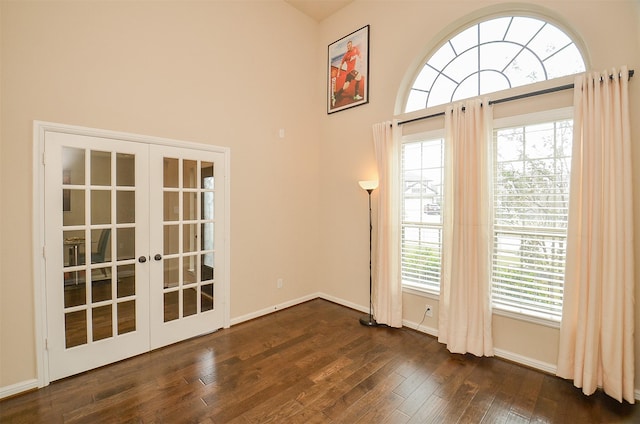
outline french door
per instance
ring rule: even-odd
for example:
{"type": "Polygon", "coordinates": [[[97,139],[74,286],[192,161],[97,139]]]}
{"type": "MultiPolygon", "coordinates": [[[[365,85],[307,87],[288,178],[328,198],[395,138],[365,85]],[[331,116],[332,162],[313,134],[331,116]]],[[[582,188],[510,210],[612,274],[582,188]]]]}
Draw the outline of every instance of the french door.
{"type": "Polygon", "coordinates": [[[152,260],[156,266],[151,267],[150,291],[151,305],[151,349],[208,332],[222,327],[223,309],[218,305],[223,297],[222,284],[218,284],[224,252],[224,233],[222,227],[224,216],[224,196],[223,171],[224,157],[222,153],[200,152],[179,148],[154,146],[151,151],[150,180],[156,188],[151,191],[151,202],[150,221],[152,229],[150,236],[151,246],[158,246],[162,249],[152,249],[152,260]]]}
{"type": "Polygon", "coordinates": [[[225,284],[224,213],[225,208],[224,153],[94,136],[50,131],[44,135],[45,168],[44,220],[47,344],[49,379],[54,380],[136,355],[161,346],[222,328],[224,319],[223,301],[225,284]]]}

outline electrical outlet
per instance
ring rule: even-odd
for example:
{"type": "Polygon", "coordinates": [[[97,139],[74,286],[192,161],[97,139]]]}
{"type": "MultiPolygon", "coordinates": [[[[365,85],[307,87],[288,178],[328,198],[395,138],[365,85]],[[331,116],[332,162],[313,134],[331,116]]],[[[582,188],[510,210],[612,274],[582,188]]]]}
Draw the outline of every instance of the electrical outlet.
{"type": "Polygon", "coordinates": [[[431,305],[426,305],[425,308],[425,315],[429,317],[432,317],[433,315],[433,309],[431,305]]]}
{"type": "Polygon", "coordinates": [[[282,288],[284,283],[283,284],[283,280],[282,278],[278,278],[277,281],[277,287],[278,289],[282,288]]]}

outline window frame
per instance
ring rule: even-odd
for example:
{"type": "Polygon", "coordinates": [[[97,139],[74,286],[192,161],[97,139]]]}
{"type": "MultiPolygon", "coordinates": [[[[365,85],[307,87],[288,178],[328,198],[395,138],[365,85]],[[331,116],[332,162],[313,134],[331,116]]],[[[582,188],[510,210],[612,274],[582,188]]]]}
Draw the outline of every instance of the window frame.
{"type": "MultiPolygon", "coordinates": [[[[503,128],[532,125],[567,120],[573,120],[573,106],[568,106],[533,112],[496,118],[492,122],[492,130],[503,128]]],[[[538,315],[520,312],[516,310],[492,303],[492,310],[493,314],[542,325],[553,328],[559,328],[560,320],[553,319],[542,314],[538,315]]],[[[439,129],[415,132],[401,137],[401,144],[422,141],[427,141],[439,138],[444,138],[444,127],[439,129]]],[[[402,281],[402,291],[408,293],[431,299],[440,300],[440,290],[436,291],[419,284],[406,284],[402,281]]],[[[400,200],[404,203],[404,195],[402,187],[398,187],[401,193],[400,200]]],[[[399,170],[403,173],[402,157],[400,157],[399,170]]],[[[403,225],[403,217],[401,217],[401,230],[403,225]]],[[[402,232],[399,241],[402,246],[402,232]]],[[[492,291],[494,281],[490,281],[492,291]]],[[[401,175],[400,185],[404,179],[401,175]]],[[[493,241],[491,252],[493,258],[493,241]]],[[[496,222],[494,217],[491,222],[496,222]]],[[[491,142],[494,143],[493,135],[491,142]]],[[[401,210],[404,205],[400,204],[401,210]]],[[[400,267],[402,271],[402,261],[400,267]]]]}
{"type": "MultiPolygon", "coordinates": [[[[528,18],[538,20],[553,27],[561,32],[570,40],[570,44],[576,49],[582,59],[585,70],[589,69],[590,59],[584,43],[577,33],[568,27],[560,20],[542,13],[533,9],[529,10],[525,7],[484,15],[471,20],[464,24],[452,26],[450,31],[441,34],[448,34],[429,43],[420,63],[415,69],[411,69],[406,76],[407,84],[404,88],[403,96],[396,106],[397,113],[407,116],[427,110],[445,107],[449,103],[440,103],[427,106],[426,101],[424,107],[410,107],[412,94],[415,91],[424,91],[415,86],[422,73],[429,65],[430,60],[444,47],[450,44],[453,39],[475,27],[484,23],[502,18],[528,18]]],[[[488,96],[503,91],[509,92],[521,88],[527,89],[533,85],[547,82],[560,80],[567,77],[573,77],[581,72],[573,74],[560,75],[542,79],[526,84],[510,85],[507,89],[484,92],[476,96],[469,97],[488,96]]],[[[553,56],[567,47],[567,45],[551,54],[553,56]]],[[[455,93],[464,79],[453,88],[455,93]]],[[[439,75],[443,69],[432,68],[439,75]]],[[[460,101],[468,97],[452,100],[454,102],[460,101]]]]}
{"type": "MultiPolygon", "coordinates": [[[[438,298],[440,293],[439,288],[437,291],[432,289],[425,285],[417,283],[404,283],[402,280],[402,261],[403,257],[402,253],[402,249],[404,237],[404,228],[405,224],[404,215],[404,202],[405,198],[403,165],[402,161],[403,157],[403,151],[405,144],[434,141],[438,139],[442,139],[442,157],[444,158],[444,139],[445,133],[444,128],[434,130],[421,132],[401,137],[401,152],[399,160],[399,168],[401,171],[400,182],[401,186],[399,189],[401,202],[400,209],[400,248],[401,252],[400,257],[401,281],[403,290],[406,288],[438,298]]],[[[442,237],[443,220],[441,219],[439,224],[433,223],[427,223],[423,228],[439,228],[441,237],[442,237]]],[[[442,168],[444,168],[444,159],[442,160],[442,168]]],[[[441,191],[440,195],[441,199],[443,195],[441,191]]],[[[444,178],[444,172],[441,177],[444,178]]]]}
{"type": "MultiPolygon", "coordinates": [[[[494,119],[492,126],[492,134],[495,134],[495,131],[503,128],[531,126],[541,124],[569,120],[573,121],[573,107],[567,107],[551,109],[544,111],[510,116],[502,118],[494,119]]],[[[499,304],[495,304],[492,300],[492,311],[498,311],[502,315],[521,318],[526,316],[526,320],[539,323],[543,323],[553,327],[559,327],[561,317],[556,319],[549,315],[542,313],[524,312],[519,308],[510,308],[499,304]]],[[[492,269],[491,274],[492,278],[490,282],[492,294],[493,292],[493,258],[494,250],[492,241],[492,269]]],[[[495,234],[495,229],[492,233],[492,240],[495,234]]],[[[495,215],[492,221],[495,225],[495,215]]],[[[496,141],[492,136],[492,142],[496,141]]],[[[564,259],[566,260],[566,253],[564,259]]]]}

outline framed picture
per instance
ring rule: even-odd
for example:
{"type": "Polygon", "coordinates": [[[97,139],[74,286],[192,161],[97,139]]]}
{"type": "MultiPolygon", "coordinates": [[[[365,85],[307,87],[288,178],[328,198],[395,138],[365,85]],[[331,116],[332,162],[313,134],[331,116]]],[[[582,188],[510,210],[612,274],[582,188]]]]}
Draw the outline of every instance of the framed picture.
{"type": "Polygon", "coordinates": [[[368,103],[369,99],[368,69],[369,65],[369,24],[332,43],[328,47],[328,71],[327,114],[368,103]]]}

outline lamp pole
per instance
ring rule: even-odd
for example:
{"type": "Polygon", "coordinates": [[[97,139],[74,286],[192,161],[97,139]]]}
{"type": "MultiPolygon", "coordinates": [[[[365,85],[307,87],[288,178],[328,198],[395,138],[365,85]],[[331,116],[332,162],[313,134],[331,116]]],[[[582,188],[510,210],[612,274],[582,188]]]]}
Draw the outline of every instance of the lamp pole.
{"type": "Polygon", "coordinates": [[[373,317],[372,296],[372,217],[371,196],[372,192],[377,186],[377,181],[362,181],[358,184],[368,193],[369,219],[369,289],[369,315],[362,317],[359,320],[362,325],[371,327],[378,326],[378,324],[373,317]]]}

